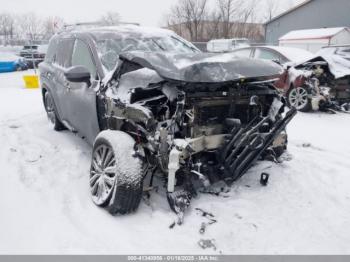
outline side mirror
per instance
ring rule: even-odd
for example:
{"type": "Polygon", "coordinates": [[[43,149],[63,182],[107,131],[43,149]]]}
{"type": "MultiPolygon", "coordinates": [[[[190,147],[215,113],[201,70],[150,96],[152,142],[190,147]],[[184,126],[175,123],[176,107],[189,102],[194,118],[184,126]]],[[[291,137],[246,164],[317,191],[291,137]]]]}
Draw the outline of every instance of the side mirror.
{"type": "Polygon", "coordinates": [[[75,83],[79,83],[84,82],[90,85],[91,74],[87,68],[83,66],[74,66],[67,69],[64,74],[68,81],[75,83]]]}

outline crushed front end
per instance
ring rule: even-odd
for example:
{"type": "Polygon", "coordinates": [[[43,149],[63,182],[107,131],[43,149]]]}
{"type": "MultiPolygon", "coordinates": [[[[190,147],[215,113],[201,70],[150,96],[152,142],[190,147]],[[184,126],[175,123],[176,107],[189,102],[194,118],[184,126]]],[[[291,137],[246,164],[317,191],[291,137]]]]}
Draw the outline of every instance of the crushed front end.
{"type": "MultiPolygon", "coordinates": [[[[147,173],[161,177],[165,183],[171,208],[178,214],[182,214],[190,202],[192,196],[196,195],[198,187],[203,187],[207,188],[219,181],[223,181],[229,184],[237,180],[258,160],[267,155],[277,157],[287,148],[287,135],[285,130],[287,125],[297,113],[295,109],[285,112],[286,106],[284,100],[273,85],[274,77],[266,78],[232,79],[228,81],[192,82],[185,79],[169,79],[152,69],[131,63],[120,70],[115,82],[111,81],[107,90],[100,93],[100,99],[104,101],[105,106],[105,121],[108,129],[116,129],[124,131],[133,136],[137,144],[135,148],[143,148],[138,150],[147,163],[147,173]]],[[[193,68],[198,71],[198,66],[193,68]]]]}
{"type": "MultiPolygon", "coordinates": [[[[259,159],[268,154],[278,157],[287,147],[287,135],[285,131],[286,126],[296,114],[296,110],[292,109],[284,114],[285,106],[284,102],[271,83],[236,83],[235,85],[221,86],[210,92],[211,86],[202,86],[203,91],[191,92],[191,87],[183,87],[185,91],[178,102],[175,121],[162,125],[158,132],[169,139],[165,141],[158,141],[167,149],[165,154],[159,154],[167,157],[161,161],[167,163],[167,191],[177,197],[177,189],[186,190],[193,195],[193,181],[200,181],[205,188],[218,181],[224,181],[229,184],[237,180],[259,159]]],[[[199,88],[193,87],[196,91],[199,88]]]]}

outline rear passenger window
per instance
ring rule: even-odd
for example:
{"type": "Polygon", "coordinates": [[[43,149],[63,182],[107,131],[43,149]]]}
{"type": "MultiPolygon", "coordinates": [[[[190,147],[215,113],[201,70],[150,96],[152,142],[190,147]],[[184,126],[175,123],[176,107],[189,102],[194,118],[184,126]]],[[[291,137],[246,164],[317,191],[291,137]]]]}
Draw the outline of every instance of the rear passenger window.
{"type": "Polygon", "coordinates": [[[57,51],[55,56],[54,59],[54,63],[55,63],[62,67],[67,68],[71,66],[71,56],[74,43],[74,40],[72,39],[61,39],[58,43],[57,51]]]}
{"type": "Polygon", "coordinates": [[[251,49],[247,48],[247,49],[238,50],[233,52],[233,54],[237,57],[245,58],[249,58],[251,54],[251,49]]]}
{"type": "Polygon", "coordinates": [[[57,39],[52,39],[49,44],[46,55],[45,56],[45,62],[50,63],[54,62],[55,57],[57,49],[57,43],[58,43],[57,39]]]}
{"type": "Polygon", "coordinates": [[[92,78],[96,78],[96,69],[90,50],[87,44],[86,44],[82,41],[78,39],[77,39],[74,46],[72,58],[72,66],[83,66],[87,68],[90,71],[92,78]]]}

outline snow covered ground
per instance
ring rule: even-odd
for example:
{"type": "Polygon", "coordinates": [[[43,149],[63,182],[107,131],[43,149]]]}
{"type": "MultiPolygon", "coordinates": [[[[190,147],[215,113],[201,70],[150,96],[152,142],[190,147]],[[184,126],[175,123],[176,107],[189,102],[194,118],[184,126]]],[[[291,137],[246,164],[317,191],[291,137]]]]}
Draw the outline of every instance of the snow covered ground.
{"type": "Polygon", "coordinates": [[[233,186],[230,192],[223,196],[202,195],[192,202],[191,209],[186,215],[184,226],[168,227],[175,220],[162,193],[152,193],[150,206],[143,201],[137,213],[126,216],[112,216],[92,203],[88,186],[88,177],[91,149],[83,140],[68,131],[54,132],[48,122],[42,104],[40,90],[27,90],[23,88],[22,73],[0,74],[0,254],[136,254],[209,254],[350,254],[350,115],[343,114],[329,115],[321,113],[299,114],[289,127],[290,142],[289,151],[281,165],[265,162],[259,164],[233,186]],[[200,208],[213,213],[218,222],[208,227],[204,235],[199,234],[200,224],[207,221],[194,208],[200,208]],[[199,239],[215,239],[216,249],[201,249],[198,244],[199,239]],[[263,188],[258,182],[262,171],[270,172],[270,184],[263,188]]]}

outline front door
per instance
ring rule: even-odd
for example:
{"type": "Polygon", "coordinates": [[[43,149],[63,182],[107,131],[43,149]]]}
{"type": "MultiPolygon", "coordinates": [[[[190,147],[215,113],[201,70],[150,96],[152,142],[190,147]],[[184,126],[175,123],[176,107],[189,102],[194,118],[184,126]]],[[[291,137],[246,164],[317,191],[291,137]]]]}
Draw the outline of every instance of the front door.
{"type": "Polygon", "coordinates": [[[91,51],[88,45],[80,39],[76,39],[73,50],[72,57],[72,66],[84,66],[90,71],[91,77],[91,84],[83,83],[75,83],[69,82],[67,88],[66,99],[66,103],[69,104],[70,112],[68,118],[69,122],[81,135],[85,137],[88,143],[93,144],[95,138],[100,131],[98,121],[96,99],[96,89],[98,88],[99,82],[97,79],[97,71],[91,51]]]}

